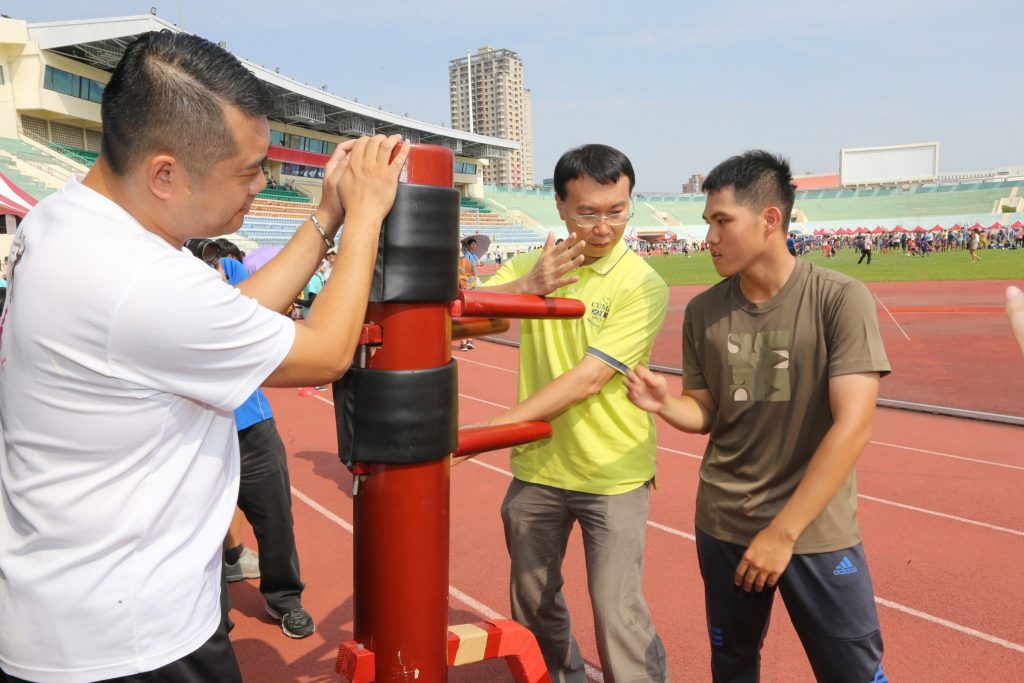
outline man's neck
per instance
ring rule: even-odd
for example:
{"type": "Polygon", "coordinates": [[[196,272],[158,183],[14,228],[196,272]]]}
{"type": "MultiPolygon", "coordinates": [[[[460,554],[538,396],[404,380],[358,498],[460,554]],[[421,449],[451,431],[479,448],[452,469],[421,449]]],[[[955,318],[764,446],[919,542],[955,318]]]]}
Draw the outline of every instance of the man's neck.
{"type": "Polygon", "coordinates": [[[779,292],[789,279],[797,263],[796,258],[791,255],[783,242],[781,249],[776,248],[767,252],[747,269],[740,273],[740,289],[747,300],[753,303],[762,303],[769,300],[779,292]]]}
{"type": "Polygon", "coordinates": [[[151,219],[151,212],[147,210],[144,203],[138,200],[138,193],[131,184],[132,180],[131,175],[122,177],[114,174],[107,164],[103,162],[101,156],[83,179],[82,184],[113,202],[130,214],[143,228],[164,240],[177,249],[181,248],[183,243],[160,229],[156,221],[151,219]]]}

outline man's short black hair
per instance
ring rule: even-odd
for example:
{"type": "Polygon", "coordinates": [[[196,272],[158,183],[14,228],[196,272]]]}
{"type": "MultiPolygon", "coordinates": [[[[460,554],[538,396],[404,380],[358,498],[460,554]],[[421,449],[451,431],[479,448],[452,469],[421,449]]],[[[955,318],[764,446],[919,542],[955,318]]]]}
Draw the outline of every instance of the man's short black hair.
{"type": "Polygon", "coordinates": [[[202,179],[209,167],[237,152],[234,137],[226,122],[223,107],[230,104],[249,117],[267,116],[273,110],[273,98],[269,90],[232,55],[217,45],[194,35],[164,30],[145,34],[129,45],[104,91],[101,104],[102,132],[101,156],[116,175],[124,176],[149,154],[163,152],[171,154],[181,162],[190,175],[202,179]]]}
{"type": "Polygon", "coordinates": [[[572,180],[583,177],[589,177],[603,185],[616,184],[624,174],[629,180],[629,190],[631,195],[635,184],[635,174],[629,159],[619,150],[603,144],[588,144],[566,151],[557,162],[554,173],[554,188],[558,197],[564,201],[566,197],[567,184],[572,180]]]}
{"type": "Polygon", "coordinates": [[[702,190],[706,195],[732,186],[737,201],[758,211],[772,205],[777,206],[782,214],[783,228],[788,231],[795,198],[795,187],[788,162],[781,155],[775,155],[763,150],[750,150],[740,155],[731,157],[717,165],[708,175],[702,183],[702,190]]]}

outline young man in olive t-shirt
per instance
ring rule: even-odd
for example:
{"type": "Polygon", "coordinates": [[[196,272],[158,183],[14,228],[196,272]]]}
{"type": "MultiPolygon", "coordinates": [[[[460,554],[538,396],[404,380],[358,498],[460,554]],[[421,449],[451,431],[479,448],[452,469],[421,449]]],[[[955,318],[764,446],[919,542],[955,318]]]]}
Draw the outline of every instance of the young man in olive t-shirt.
{"type": "Polygon", "coordinates": [[[869,437],[880,376],[891,370],[880,337],[874,302],[862,282],[793,258],[785,244],[795,194],[787,162],[763,151],[751,151],[721,163],[705,179],[707,239],[716,270],[725,279],[693,299],[687,307],[684,324],[684,391],[678,398],[667,394],[665,379],[640,366],[627,379],[632,401],[684,431],[711,434],[700,471],[696,516],[698,557],[703,575],[714,681],[756,681],[775,588],[779,589],[818,680],[846,682],[883,681],[881,635],[856,515],[855,463],[869,437]]]}

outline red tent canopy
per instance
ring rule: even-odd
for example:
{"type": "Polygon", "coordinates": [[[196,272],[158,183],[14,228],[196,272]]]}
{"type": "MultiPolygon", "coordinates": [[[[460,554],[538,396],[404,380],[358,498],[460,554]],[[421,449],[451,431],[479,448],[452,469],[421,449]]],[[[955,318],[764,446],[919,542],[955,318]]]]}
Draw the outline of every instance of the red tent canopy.
{"type": "Polygon", "coordinates": [[[953,224],[955,225],[951,226],[950,230],[961,230],[962,228],[963,227],[959,224],[953,224]]]}
{"type": "Polygon", "coordinates": [[[882,226],[878,226],[870,232],[873,234],[879,234],[884,233],[887,231],[882,226]]]}
{"type": "Polygon", "coordinates": [[[941,225],[937,224],[931,228],[931,231],[935,232],[939,232],[945,229],[941,225]]]}
{"type": "Polygon", "coordinates": [[[891,232],[898,233],[902,233],[907,232],[903,227],[902,225],[896,225],[891,231],[891,232]]]}
{"type": "Polygon", "coordinates": [[[927,232],[927,229],[920,225],[918,225],[914,228],[913,232],[918,233],[922,233],[927,232]]]}
{"type": "Polygon", "coordinates": [[[850,235],[854,232],[850,229],[845,227],[841,227],[837,230],[836,234],[843,235],[850,235]]]}
{"type": "Polygon", "coordinates": [[[0,172],[0,214],[13,214],[23,218],[26,214],[38,201],[26,193],[4,175],[0,172]]]}
{"type": "Polygon", "coordinates": [[[825,234],[825,232],[823,228],[819,228],[819,229],[814,230],[812,234],[815,236],[821,236],[825,234]]]}
{"type": "Polygon", "coordinates": [[[1018,220],[1014,222],[1011,226],[1011,227],[1016,228],[1024,228],[1024,222],[1018,219],[1018,220]]]}
{"type": "Polygon", "coordinates": [[[988,229],[992,230],[999,229],[1003,227],[1003,225],[997,221],[995,221],[992,225],[988,226],[988,229]]]}
{"type": "Polygon", "coordinates": [[[866,234],[870,232],[867,228],[860,226],[858,226],[855,231],[856,234],[866,234]]]}
{"type": "Polygon", "coordinates": [[[977,222],[970,228],[973,230],[983,230],[984,228],[985,227],[978,222],[977,222]]]}

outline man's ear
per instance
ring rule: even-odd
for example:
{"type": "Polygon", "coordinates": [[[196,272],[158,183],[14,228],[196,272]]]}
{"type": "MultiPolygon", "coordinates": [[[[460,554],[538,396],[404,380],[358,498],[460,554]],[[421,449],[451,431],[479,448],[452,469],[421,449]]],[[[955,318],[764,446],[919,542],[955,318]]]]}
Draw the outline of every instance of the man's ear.
{"type": "Polygon", "coordinates": [[[779,208],[775,206],[768,206],[762,212],[762,218],[764,225],[765,236],[768,237],[777,232],[782,233],[784,236],[786,231],[783,228],[782,214],[779,208]]]}
{"type": "Polygon", "coordinates": [[[157,154],[148,158],[143,164],[146,177],[147,186],[154,197],[160,200],[167,200],[177,191],[186,186],[188,181],[187,174],[179,162],[172,156],[168,154],[157,154]]]}
{"type": "Polygon", "coordinates": [[[560,219],[564,221],[568,220],[566,216],[566,208],[561,198],[556,194],[555,196],[556,206],[560,219]]]}

